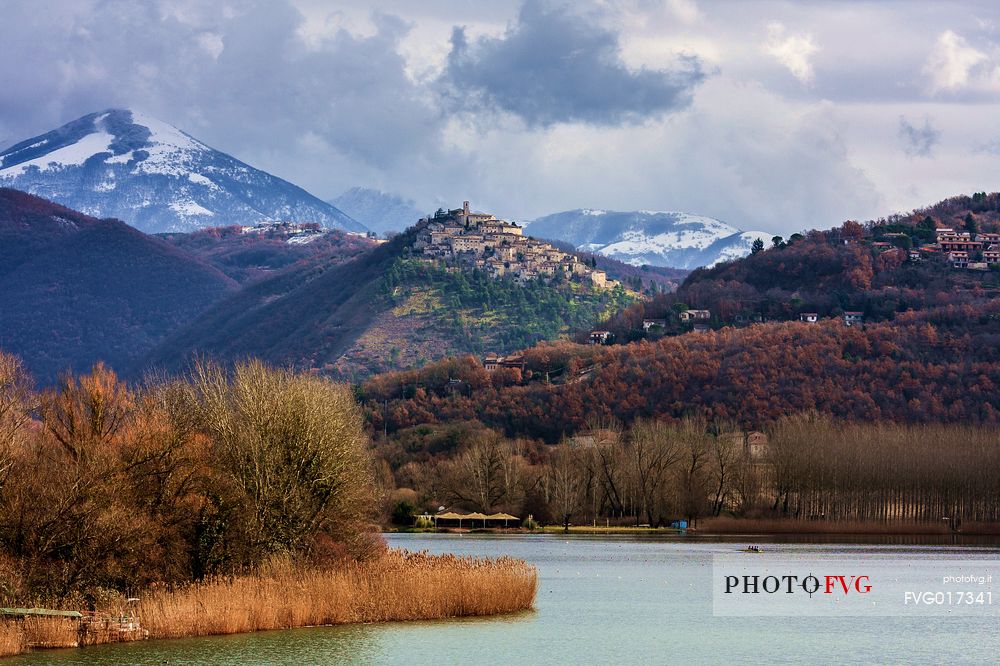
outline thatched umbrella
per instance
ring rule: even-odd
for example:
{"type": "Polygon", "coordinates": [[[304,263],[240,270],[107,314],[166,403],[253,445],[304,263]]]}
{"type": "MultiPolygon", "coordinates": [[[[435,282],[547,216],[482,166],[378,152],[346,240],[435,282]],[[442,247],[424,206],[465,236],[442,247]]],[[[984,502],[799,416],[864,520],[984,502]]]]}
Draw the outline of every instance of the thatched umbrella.
{"type": "Polygon", "coordinates": [[[486,524],[486,520],[490,517],[482,513],[476,512],[465,514],[465,518],[472,519],[479,519],[483,521],[483,527],[485,528],[486,524]]]}
{"type": "Polygon", "coordinates": [[[507,526],[507,522],[510,520],[518,521],[519,518],[510,514],[501,512],[487,516],[491,520],[503,520],[505,528],[507,526]]]}

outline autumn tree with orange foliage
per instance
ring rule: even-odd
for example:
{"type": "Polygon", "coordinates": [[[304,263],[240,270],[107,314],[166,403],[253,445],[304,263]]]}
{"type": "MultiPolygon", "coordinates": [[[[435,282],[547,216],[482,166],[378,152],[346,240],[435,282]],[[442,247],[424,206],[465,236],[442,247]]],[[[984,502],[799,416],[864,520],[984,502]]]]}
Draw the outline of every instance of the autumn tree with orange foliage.
{"type": "Polygon", "coordinates": [[[258,363],[241,364],[228,374],[213,366],[200,365],[191,377],[130,387],[100,363],[86,376],[64,376],[57,386],[35,395],[17,360],[0,352],[0,443],[4,455],[0,491],[0,553],[5,603],[87,596],[95,589],[139,590],[153,583],[181,583],[216,573],[248,571],[276,553],[311,558],[334,554],[363,556],[379,543],[369,532],[376,502],[366,434],[350,389],[319,379],[268,368],[258,363]]]}

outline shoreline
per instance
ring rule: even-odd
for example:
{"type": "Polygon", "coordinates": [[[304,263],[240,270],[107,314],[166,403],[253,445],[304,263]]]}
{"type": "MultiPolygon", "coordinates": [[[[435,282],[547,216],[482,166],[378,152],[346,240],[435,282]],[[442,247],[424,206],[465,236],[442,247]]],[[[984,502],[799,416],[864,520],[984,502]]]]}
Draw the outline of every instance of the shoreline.
{"type": "Polygon", "coordinates": [[[328,569],[302,567],[285,560],[271,565],[253,575],[221,577],[171,590],[149,590],[132,609],[124,606],[103,609],[108,617],[128,618],[129,623],[138,622],[138,628],[125,632],[106,622],[101,631],[92,631],[89,624],[76,619],[29,617],[0,622],[0,656],[12,656],[42,649],[66,648],[126,642],[252,633],[261,631],[371,623],[436,620],[504,615],[533,609],[538,585],[538,569],[524,561],[507,557],[481,558],[435,555],[392,549],[371,560],[346,562],[328,569]]]}
{"type": "Polygon", "coordinates": [[[812,521],[789,519],[745,519],[707,518],[698,526],[685,529],[662,527],[570,525],[568,531],[556,524],[533,529],[521,528],[417,528],[383,527],[383,533],[446,534],[483,534],[560,535],[565,534],[588,535],[639,535],[646,536],[725,537],[749,536],[772,537],[821,535],[826,536],[869,536],[1000,537],[1000,523],[965,523],[957,530],[951,530],[948,525],[937,522],[913,523],[877,523],[846,521],[812,521]]]}

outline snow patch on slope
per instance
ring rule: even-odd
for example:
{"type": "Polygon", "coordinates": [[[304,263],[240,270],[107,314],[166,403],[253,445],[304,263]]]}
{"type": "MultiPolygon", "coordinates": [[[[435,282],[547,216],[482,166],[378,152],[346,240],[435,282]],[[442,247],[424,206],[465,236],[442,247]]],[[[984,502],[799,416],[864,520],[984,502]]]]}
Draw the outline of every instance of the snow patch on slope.
{"type": "Polygon", "coordinates": [[[214,213],[193,201],[174,201],[169,204],[169,208],[180,215],[188,217],[191,216],[213,216],[214,213]]]}
{"type": "MultiPolygon", "coordinates": [[[[90,158],[97,154],[105,152],[112,154],[109,146],[114,140],[114,136],[105,131],[101,131],[87,135],[77,142],[55,150],[43,156],[14,165],[0,170],[0,178],[12,178],[20,175],[30,168],[35,167],[42,171],[57,170],[72,166],[81,166],[90,158]]],[[[43,142],[37,142],[35,146],[43,142]]]]}

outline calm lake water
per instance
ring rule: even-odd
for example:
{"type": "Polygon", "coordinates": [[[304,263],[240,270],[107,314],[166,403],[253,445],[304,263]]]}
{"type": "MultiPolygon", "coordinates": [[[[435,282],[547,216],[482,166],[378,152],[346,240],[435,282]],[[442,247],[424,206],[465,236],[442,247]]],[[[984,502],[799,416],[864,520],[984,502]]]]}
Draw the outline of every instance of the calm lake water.
{"type": "MultiPolygon", "coordinates": [[[[304,629],[225,637],[140,643],[35,653],[3,662],[7,664],[331,664],[377,663],[400,664],[568,664],[671,663],[709,664],[826,663],[857,664],[886,663],[935,664],[997,663],[1000,658],[1000,620],[996,617],[836,617],[714,617],[712,603],[712,563],[714,554],[731,554],[746,544],[687,538],[666,539],[541,535],[450,535],[399,534],[387,536],[392,547],[482,556],[511,555],[533,562],[539,569],[540,581],[535,611],[495,618],[304,629]]],[[[764,554],[822,562],[864,557],[1000,561],[1000,548],[995,546],[769,543],[764,554]]]]}

